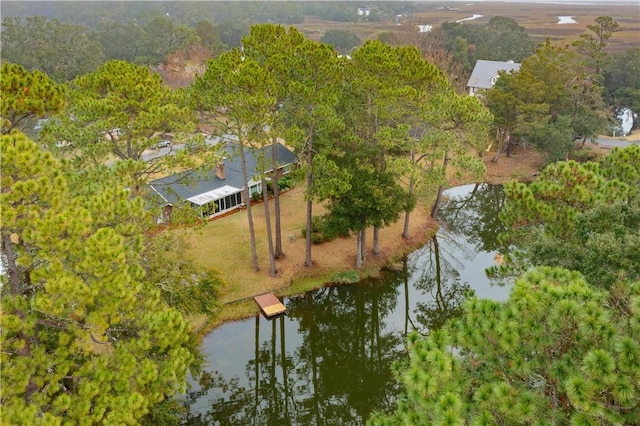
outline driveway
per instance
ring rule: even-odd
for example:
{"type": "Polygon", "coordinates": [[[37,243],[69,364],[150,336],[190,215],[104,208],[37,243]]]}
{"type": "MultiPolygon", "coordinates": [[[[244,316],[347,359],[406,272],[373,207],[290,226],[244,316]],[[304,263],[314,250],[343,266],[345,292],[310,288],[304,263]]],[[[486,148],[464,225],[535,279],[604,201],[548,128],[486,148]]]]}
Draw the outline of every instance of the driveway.
{"type": "Polygon", "coordinates": [[[625,140],[611,137],[600,136],[592,141],[596,144],[602,149],[612,149],[616,147],[623,148],[635,144],[640,144],[640,138],[637,134],[635,135],[626,136],[625,140]]]}

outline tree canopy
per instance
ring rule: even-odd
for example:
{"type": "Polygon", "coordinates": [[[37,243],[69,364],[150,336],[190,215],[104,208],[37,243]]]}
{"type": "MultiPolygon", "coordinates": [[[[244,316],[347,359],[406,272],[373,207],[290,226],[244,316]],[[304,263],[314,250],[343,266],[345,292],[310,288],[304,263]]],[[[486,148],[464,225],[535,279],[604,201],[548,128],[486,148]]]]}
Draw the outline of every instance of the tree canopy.
{"type": "Polygon", "coordinates": [[[61,22],[57,20],[49,20],[42,16],[26,17],[24,22],[19,18],[7,18],[2,21],[2,54],[3,62],[7,61],[18,63],[31,71],[38,70],[45,73],[52,79],[58,82],[68,81],[79,75],[92,71],[105,61],[105,57],[102,48],[98,42],[91,38],[88,29],[79,25],[61,22]]]}
{"type": "Polygon", "coordinates": [[[13,129],[28,132],[33,125],[36,118],[43,118],[50,115],[60,113],[66,106],[65,90],[50,79],[46,74],[39,71],[30,72],[20,65],[4,62],[0,71],[0,81],[2,96],[0,100],[0,111],[2,123],[2,134],[10,133],[13,129]]]}
{"type": "Polygon", "coordinates": [[[2,391],[3,421],[12,424],[41,424],[82,423],[137,424],[156,404],[184,389],[186,373],[196,360],[194,346],[188,325],[179,312],[167,306],[160,297],[160,293],[146,278],[142,255],[143,240],[136,224],[145,221],[147,215],[139,199],[131,199],[125,188],[112,187],[99,193],[74,195],[59,162],[21,134],[2,135],[2,219],[1,231],[4,273],[2,277],[2,391]]]}
{"type": "Polygon", "coordinates": [[[519,25],[514,19],[500,16],[493,16],[485,26],[472,22],[446,22],[436,29],[433,34],[428,36],[434,38],[443,37],[442,41],[445,48],[449,51],[454,51],[457,40],[463,39],[469,47],[469,58],[460,58],[464,61],[468,60],[472,65],[479,59],[501,61],[511,61],[519,62],[533,53],[537,43],[527,33],[525,28],[519,25]]]}
{"type": "Polygon", "coordinates": [[[573,138],[580,136],[585,138],[595,136],[606,127],[608,116],[602,97],[602,88],[590,75],[588,70],[575,51],[564,48],[555,47],[548,41],[536,49],[535,54],[523,60],[518,72],[508,74],[502,73],[493,88],[487,90],[485,94],[486,104],[495,117],[495,126],[499,133],[499,148],[495,161],[504,149],[508,154],[511,147],[518,144],[531,144],[543,154],[548,162],[565,159],[574,148],[573,138]]]}
{"type": "MultiPolygon", "coordinates": [[[[635,112],[640,111],[640,48],[634,48],[622,53],[615,54],[611,56],[611,62],[604,72],[604,86],[606,90],[606,97],[610,105],[617,109],[624,108],[628,108],[635,112]]],[[[634,124],[637,128],[638,120],[635,120],[634,124]]]]}
{"type": "Polygon", "coordinates": [[[510,229],[502,238],[505,243],[514,245],[512,259],[517,270],[523,270],[532,265],[558,266],[580,271],[592,285],[609,288],[621,281],[640,279],[640,202],[638,184],[640,180],[640,147],[635,145],[622,149],[615,149],[602,162],[581,164],[574,161],[556,163],[545,168],[537,180],[529,185],[513,181],[505,186],[507,201],[501,213],[501,218],[510,229]]]}
{"type": "Polygon", "coordinates": [[[326,32],[321,38],[321,42],[334,46],[335,49],[342,54],[346,55],[350,54],[352,49],[360,45],[361,41],[357,35],[347,30],[334,29],[326,32]]]}
{"type": "Polygon", "coordinates": [[[410,357],[408,364],[397,363],[394,369],[397,377],[405,386],[406,394],[399,402],[397,411],[390,416],[376,415],[369,421],[370,425],[430,424],[438,425],[491,424],[549,425],[633,424],[640,417],[640,282],[620,284],[609,292],[593,289],[578,272],[543,267],[530,271],[517,281],[505,303],[473,298],[465,302],[463,315],[423,339],[414,334],[409,340],[410,357]]]}
{"type": "Polygon", "coordinates": [[[127,167],[133,188],[137,191],[150,175],[166,170],[168,162],[180,160],[181,156],[167,156],[143,157],[144,152],[155,147],[163,133],[173,133],[179,141],[193,135],[197,125],[194,111],[189,108],[182,92],[172,90],[164,85],[159,75],[140,65],[114,60],[106,63],[94,72],[80,76],[71,83],[69,93],[69,106],[59,124],[53,131],[55,138],[72,141],[76,155],[74,161],[83,167],[90,163],[93,167],[113,158],[119,159],[122,167],[127,167]]]}

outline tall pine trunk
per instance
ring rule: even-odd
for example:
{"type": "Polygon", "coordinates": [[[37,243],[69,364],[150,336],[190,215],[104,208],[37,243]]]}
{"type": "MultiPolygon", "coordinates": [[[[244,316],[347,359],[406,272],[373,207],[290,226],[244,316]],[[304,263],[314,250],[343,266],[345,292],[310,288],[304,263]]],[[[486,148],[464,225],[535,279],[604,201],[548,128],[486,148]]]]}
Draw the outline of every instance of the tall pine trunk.
{"type": "Polygon", "coordinates": [[[491,161],[495,163],[497,163],[499,158],[505,150],[507,150],[508,146],[510,143],[510,135],[505,131],[500,132],[502,133],[499,137],[500,140],[501,138],[501,143],[499,143],[494,157],[491,161]]]}
{"type": "MultiPolygon", "coordinates": [[[[430,216],[435,220],[439,219],[438,218],[438,213],[442,198],[442,194],[444,190],[444,185],[439,185],[436,199],[432,208],[430,216]]],[[[446,175],[449,159],[448,152],[444,155],[443,166],[443,173],[445,177],[446,175]]]]}
{"type": "Polygon", "coordinates": [[[279,178],[277,152],[277,142],[276,138],[273,138],[272,143],[272,154],[273,174],[272,181],[273,185],[274,207],[275,235],[275,249],[274,256],[277,260],[285,256],[282,247],[282,240],[281,221],[279,193],[279,178]]]}
{"type": "Polygon", "coordinates": [[[355,266],[357,269],[361,268],[363,263],[362,248],[362,240],[364,231],[361,230],[356,232],[356,259],[355,266]]]}
{"type": "MultiPolygon", "coordinates": [[[[308,268],[312,267],[313,263],[311,253],[311,244],[312,222],[312,203],[311,196],[307,196],[306,228],[305,255],[305,266],[308,268]]],[[[313,139],[313,127],[311,124],[308,129],[307,142],[307,191],[312,192],[313,190],[313,174],[312,170],[313,152],[312,137],[313,139]]]]}
{"type": "Polygon", "coordinates": [[[363,263],[365,262],[367,257],[366,244],[366,227],[363,227],[361,241],[361,246],[360,251],[361,249],[361,255],[363,263]]]}
{"type": "Polygon", "coordinates": [[[373,244],[372,253],[376,256],[380,255],[381,251],[380,250],[379,242],[380,238],[380,228],[376,226],[373,231],[373,244]]]}
{"type": "Polygon", "coordinates": [[[248,179],[245,151],[244,150],[244,146],[241,142],[240,147],[240,151],[243,177],[245,189],[245,200],[247,208],[247,213],[249,228],[251,249],[252,255],[252,260],[254,271],[258,272],[260,268],[259,267],[256,244],[255,233],[251,207],[251,197],[248,179]]]}
{"type": "MultiPolygon", "coordinates": [[[[402,238],[406,240],[409,239],[409,233],[410,217],[411,211],[408,207],[405,211],[405,216],[403,230],[402,234],[402,238]]],[[[411,173],[409,182],[409,186],[408,190],[409,192],[409,196],[413,197],[415,190],[415,179],[413,173],[411,173]]],[[[410,155],[411,159],[411,164],[415,166],[415,153],[412,147],[410,155]]]]}
{"type": "Polygon", "coordinates": [[[275,257],[274,252],[274,247],[271,226],[271,221],[269,203],[267,187],[266,183],[266,179],[263,177],[261,181],[262,186],[263,200],[265,216],[267,237],[269,257],[270,269],[270,275],[276,275],[275,257]]]}

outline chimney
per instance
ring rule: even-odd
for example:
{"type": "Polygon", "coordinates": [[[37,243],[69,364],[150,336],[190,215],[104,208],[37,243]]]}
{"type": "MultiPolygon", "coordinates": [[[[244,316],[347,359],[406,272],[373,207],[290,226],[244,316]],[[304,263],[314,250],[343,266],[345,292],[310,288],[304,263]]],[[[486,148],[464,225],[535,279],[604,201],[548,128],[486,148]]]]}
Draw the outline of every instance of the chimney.
{"type": "Polygon", "coordinates": [[[221,161],[216,164],[215,173],[218,178],[222,180],[226,179],[225,178],[225,174],[224,161],[221,161]]]}

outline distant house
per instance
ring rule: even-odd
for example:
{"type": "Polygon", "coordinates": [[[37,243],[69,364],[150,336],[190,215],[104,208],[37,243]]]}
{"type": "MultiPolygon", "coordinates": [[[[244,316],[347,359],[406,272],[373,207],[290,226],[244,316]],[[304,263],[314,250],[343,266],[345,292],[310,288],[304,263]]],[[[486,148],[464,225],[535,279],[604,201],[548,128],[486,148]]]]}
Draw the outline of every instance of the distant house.
{"type": "MultiPolygon", "coordinates": [[[[184,203],[189,204],[197,213],[201,217],[207,219],[242,207],[246,204],[240,156],[233,152],[238,146],[233,143],[227,143],[223,149],[224,155],[220,162],[213,168],[191,170],[154,180],[149,185],[152,192],[158,197],[161,213],[158,219],[158,223],[168,223],[174,206],[184,203]]],[[[245,149],[245,155],[249,182],[250,194],[263,192],[258,170],[258,160],[261,156],[259,150],[245,149]]],[[[277,144],[277,159],[278,165],[277,172],[281,176],[288,173],[296,161],[295,155],[282,144],[277,144]]],[[[264,147],[263,155],[266,161],[270,161],[272,146],[264,147]]],[[[265,170],[263,173],[272,174],[274,170],[265,170]]]]}
{"type": "Polygon", "coordinates": [[[366,20],[370,17],[375,15],[379,15],[380,11],[378,7],[378,6],[372,4],[372,5],[361,7],[357,7],[357,16],[361,19],[366,20]]]}
{"type": "Polygon", "coordinates": [[[492,88],[499,77],[499,71],[507,71],[505,72],[518,71],[520,68],[520,64],[512,61],[504,62],[498,61],[478,60],[467,83],[470,95],[475,95],[479,90],[492,88]]]}

